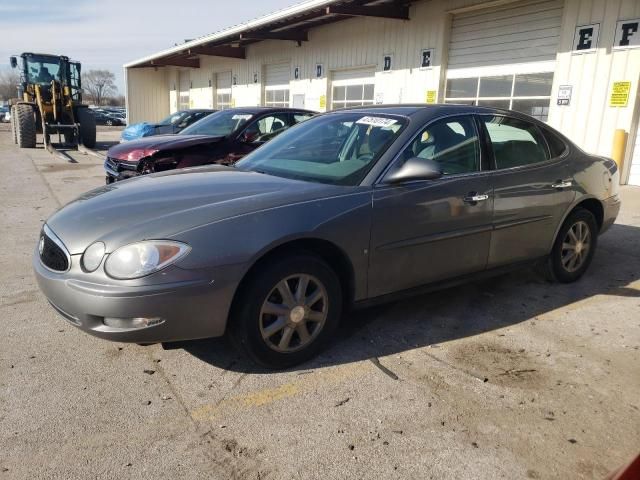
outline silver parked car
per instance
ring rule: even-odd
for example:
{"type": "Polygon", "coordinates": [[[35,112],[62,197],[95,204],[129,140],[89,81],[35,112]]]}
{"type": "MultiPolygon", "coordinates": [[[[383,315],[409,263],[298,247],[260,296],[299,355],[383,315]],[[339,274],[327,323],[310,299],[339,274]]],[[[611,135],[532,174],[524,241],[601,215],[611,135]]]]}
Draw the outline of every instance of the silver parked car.
{"type": "Polygon", "coordinates": [[[289,367],[315,355],[332,335],[344,309],[441,287],[535,261],[544,265],[550,279],[572,283],[584,274],[595,252],[598,236],[614,222],[620,207],[617,165],[609,159],[588,155],[545,124],[515,112],[457,105],[423,106],[374,106],[338,111],[316,117],[291,128],[232,167],[211,166],[158,173],[108,185],[79,197],[46,220],[32,261],[40,287],[59,314],[87,333],[109,340],[144,343],[221,336],[227,331],[256,362],[272,367],[289,367]]]}

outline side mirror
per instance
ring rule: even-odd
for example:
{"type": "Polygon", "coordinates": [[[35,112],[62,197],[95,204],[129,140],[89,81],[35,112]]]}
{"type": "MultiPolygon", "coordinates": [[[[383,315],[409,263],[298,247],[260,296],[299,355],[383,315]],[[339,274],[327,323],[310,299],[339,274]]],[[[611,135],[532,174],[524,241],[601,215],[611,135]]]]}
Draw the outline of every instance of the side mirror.
{"type": "Polygon", "coordinates": [[[385,179],[385,183],[394,184],[417,180],[431,180],[439,178],[444,174],[439,164],[435,161],[418,157],[413,157],[406,160],[404,164],[390,174],[385,179]]]}
{"type": "Polygon", "coordinates": [[[16,68],[18,64],[17,59],[15,56],[11,56],[10,58],[10,62],[11,68],[16,68]]]}

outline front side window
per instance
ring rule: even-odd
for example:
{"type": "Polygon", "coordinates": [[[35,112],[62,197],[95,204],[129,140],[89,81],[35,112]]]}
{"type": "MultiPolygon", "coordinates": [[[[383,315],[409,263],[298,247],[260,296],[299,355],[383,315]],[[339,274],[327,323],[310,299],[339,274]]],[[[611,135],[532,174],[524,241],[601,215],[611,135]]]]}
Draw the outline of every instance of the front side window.
{"type": "Polygon", "coordinates": [[[277,176],[315,182],[342,185],[357,185],[397,137],[407,122],[407,118],[348,112],[316,117],[301,123],[283,133],[236,164],[237,168],[259,172],[277,176]]]}
{"type": "Polygon", "coordinates": [[[475,172],[479,170],[480,147],[479,140],[475,124],[472,118],[467,116],[444,119],[433,123],[426,127],[404,151],[401,158],[405,161],[412,157],[419,157],[435,161],[440,165],[444,174],[458,174],[475,172]]]}
{"type": "Polygon", "coordinates": [[[485,126],[491,142],[497,169],[511,168],[543,162],[549,159],[544,140],[538,128],[532,124],[518,119],[501,116],[480,116],[485,126]]]}
{"type": "Polygon", "coordinates": [[[289,118],[288,114],[281,113],[267,116],[259,119],[247,127],[243,135],[244,137],[244,141],[252,143],[259,143],[266,142],[285,130],[289,125],[289,118]]]}
{"type": "Polygon", "coordinates": [[[227,136],[243,127],[254,115],[250,113],[239,112],[232,110],[224,110],[212,114],[194,123],[179,133],[179,135],[200,135],[223,136],[227,136]]]}

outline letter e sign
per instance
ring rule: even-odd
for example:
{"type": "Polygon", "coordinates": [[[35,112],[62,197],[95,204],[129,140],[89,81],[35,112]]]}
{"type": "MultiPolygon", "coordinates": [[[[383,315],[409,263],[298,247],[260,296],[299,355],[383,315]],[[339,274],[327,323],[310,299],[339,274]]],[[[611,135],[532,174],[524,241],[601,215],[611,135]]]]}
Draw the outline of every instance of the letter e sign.
{"type": "Polygon", "coordinates": [[[590,25],[585,25],[576,27],[574,38],[573,47],[573,52],[594,52],[598,45],[599,28],[599,24],[592,24],[590,25]]]}

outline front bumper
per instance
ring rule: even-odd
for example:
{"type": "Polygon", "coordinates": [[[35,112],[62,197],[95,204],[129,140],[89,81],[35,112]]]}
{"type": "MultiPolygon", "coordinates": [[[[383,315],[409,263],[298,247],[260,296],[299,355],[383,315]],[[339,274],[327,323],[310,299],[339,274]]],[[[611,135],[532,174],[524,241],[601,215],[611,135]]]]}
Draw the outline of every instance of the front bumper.
{"type": "Polygon", "coordinates": [[[109,184],[119,180],[123,180],[140,175],[140,172],[137,171],[137,165],[133,164],[128,164],[109,157],[104,161],[104,167],[106,175],[106,183],[109,184]]]}
{"type": "Polygon", "coordinates": [[[67,273],[57,273],[43,267],[36,249],[33,259],[33,267],[39,287],[55,309],[73,325],[89,334],[108,340],[122,342],[149,343],[176,341],[220,336],[224,334],[228,314],[236,284],[232,282],[213,281],[200,271],[196,272],[170,267],[147,278],[157,275],[163,283],[140,285],[109,283],[81,279],[89,275],[83,273],[79,265],[79,255],[72,256],[72,267],[67,273]],[[142,328],[128,329],[110,327],[104,323],[104,318],[161,318],[163,323],[142,328]]]}
{"type": "Polygon", "coordinates": [[[615,221],[619,213],[621,206],[621,200],[619,195],[615,195],[603,201],[603,220],[602,227],[599,233],[603,233],[610,228],[615,221]]]}

